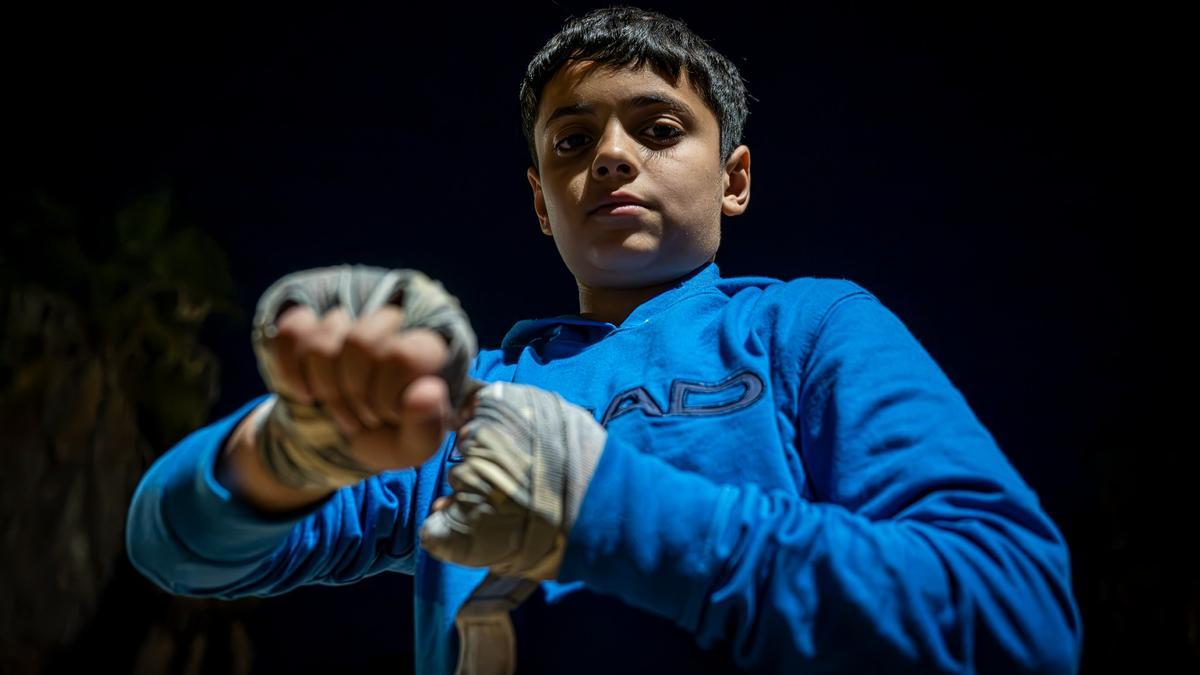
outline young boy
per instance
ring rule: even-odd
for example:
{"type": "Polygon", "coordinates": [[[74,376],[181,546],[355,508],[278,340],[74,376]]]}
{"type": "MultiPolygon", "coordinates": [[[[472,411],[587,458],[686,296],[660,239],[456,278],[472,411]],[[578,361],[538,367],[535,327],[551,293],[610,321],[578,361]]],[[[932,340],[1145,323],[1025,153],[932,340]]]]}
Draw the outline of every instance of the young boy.
{"type": "Polygon", "coordinates": [[[303,584],[346,584],[386,570],[415,574],[417,672],[892,672],[1072,672],[1077,666],[1082,632],[1063,538],[961,395],[901,321],[867,290],[845,279],[722,277],[715,262],[722,217],[742,214],[749,202],[750,152],[739,140],[747,111],[738,69],[678,22],[648,11],[614,6],[568,22],[531,62],[521,92],[535,213],[579,285],[579,313],[517,322],[497,348],[474,353],[473,337],[454,299],[418,273],[353,267],[292,274],[268,291],[259,307],[255,346],[271,393],[189,436],[161,458],[142,480],[130,508],[126,544],[135,567],[169,592],[227,598],[280,594],[303,584]]]}

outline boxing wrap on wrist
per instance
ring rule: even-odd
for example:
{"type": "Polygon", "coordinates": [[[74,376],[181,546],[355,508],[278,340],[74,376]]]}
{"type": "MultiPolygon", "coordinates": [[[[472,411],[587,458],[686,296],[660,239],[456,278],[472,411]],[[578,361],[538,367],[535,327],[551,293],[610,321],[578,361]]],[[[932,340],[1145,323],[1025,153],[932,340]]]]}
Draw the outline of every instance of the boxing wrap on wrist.
{"type": "Polygon", "coordinates": [[[531,386],[500,381],[489,383],[478,392],[473,416],[459,431],[458,443],[464,458],[447,476],[454,491],[448,506],[430,515],[421,528],[421,544],[435,557],[466,566],[488,567],[494,575],[532,579],[555,578],[568,534],[577,517],[586,489],[607,440],[607,432],[588,411],[565,400],[560,394],[531,386]]]}

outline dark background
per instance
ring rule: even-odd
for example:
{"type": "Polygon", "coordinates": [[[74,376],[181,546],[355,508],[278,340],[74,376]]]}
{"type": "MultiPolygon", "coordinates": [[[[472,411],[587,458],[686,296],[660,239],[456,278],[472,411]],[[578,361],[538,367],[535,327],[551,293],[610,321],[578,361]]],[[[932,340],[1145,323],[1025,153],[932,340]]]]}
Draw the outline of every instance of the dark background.
{"type": "MultiPolygon", "coordinates": [[[[1194,534],[1193,509],[1173,487],[1184,471],[1182,441],[1165,433],[1162,383],[1170,374],[1163,291],[1181,272],[1161,262],[1164,247],[1140,189],[1163,121],[1157,109],[1161,17],[1121,14],[1092,5],[1017,8],[1007,3],[970,3],[970,9],[815,4],[789,10],[751,2],[702,11],[686,3],[641,4],[679,18],[739,66],[752,96],[744,141],[752,150],[752,202],[744,217],[726,218],[718,263],[724,276],[843,276],[864,285],[900,316],[956,384],[1067,536],[1085,629],[1084,672],[1182,668],[1198,662],[1196,565],[1182,554],[1194,534]]],[[[206,323],[203,336],[222,361],[220,397],[210,417],[221,417],[262,391],[248,339],[249,312],[265,287],[290,270],[347,262],[422,269],[460,297],[485,347],[494,347],[516,319],[577,311],[575,283],[537,223],[524,170],[530,163],[519,125],[517,89],[527,61],[569,15],[582,15],[596,3],[532,2],[503,7],[400,8],[337,13],[257,10],[51,10],[10,17],[3,27],[5,202],[9,207],[38,190],[95,210],[116,208],[154,189],[171,188],[175,218],[204,227],[225,249],[244,316],[206,323]]],[[[395,672],[411,659],[410,578],[386,574],[346,588],[307,588],[261,603],[248,621],[258,672],[315,672],[339,663],[339,672],[395,672]]],[[[93,625],[59,658],[63,669],[100,660],[125,673],[161,593],[124,564],[112,582],[93,625]]]]}

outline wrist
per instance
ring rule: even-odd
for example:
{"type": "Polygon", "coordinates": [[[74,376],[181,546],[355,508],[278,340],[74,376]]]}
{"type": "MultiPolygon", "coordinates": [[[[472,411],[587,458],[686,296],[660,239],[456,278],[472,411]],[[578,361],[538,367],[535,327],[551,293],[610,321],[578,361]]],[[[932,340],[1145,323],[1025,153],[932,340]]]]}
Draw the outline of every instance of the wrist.
{"type": "Polygon", "coordinates": [[[218,482],[239,499],[262,512],[273,513],[292,511],[328,497],[336,489],[331,487],[310,486],[298,488],[284,484],[276,479],[262,462],[255,431],[269,412],[272,398],[259,405],[239,423],[218,455],[214,475],[218,482]]]}
{"type": "Polygon", "coordinates": [[[348,453],[348,441],[330,417],[317,407],[274,396],[268,402],[263,415],[254,422],[253,433],[260,463],[276,482],[296,490],[336,489],[354,484],[376,473],[348,453]]]}

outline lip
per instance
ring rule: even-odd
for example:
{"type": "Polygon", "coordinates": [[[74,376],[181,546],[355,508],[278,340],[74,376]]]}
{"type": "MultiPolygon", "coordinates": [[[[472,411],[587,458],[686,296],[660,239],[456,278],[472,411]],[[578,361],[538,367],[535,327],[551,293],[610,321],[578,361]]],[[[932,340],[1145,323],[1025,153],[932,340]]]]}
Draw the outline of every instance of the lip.
{"type": "Polygon", "coordinates": [[[614,217],[618,218],[637,217],[649,210],[643,205],[631,203],[614,203],[601,206],[592,212],[591,216],[607,218],[614,217]]]}
{"type": "MultiPolygon", "coordinates": [[[[616,191],[601,200],[592,207],[589,211],[589,215],[608,215],[614,208],[624,206],[636,206],[641,208],[633,211],[632,209],[632,213],[640,213],[648,209],[647,204],[640,198],[630,193],[620,191],[616,191]]],[[[617,215],[626,215],[621,213],[616,214],[617,215]]]]}

